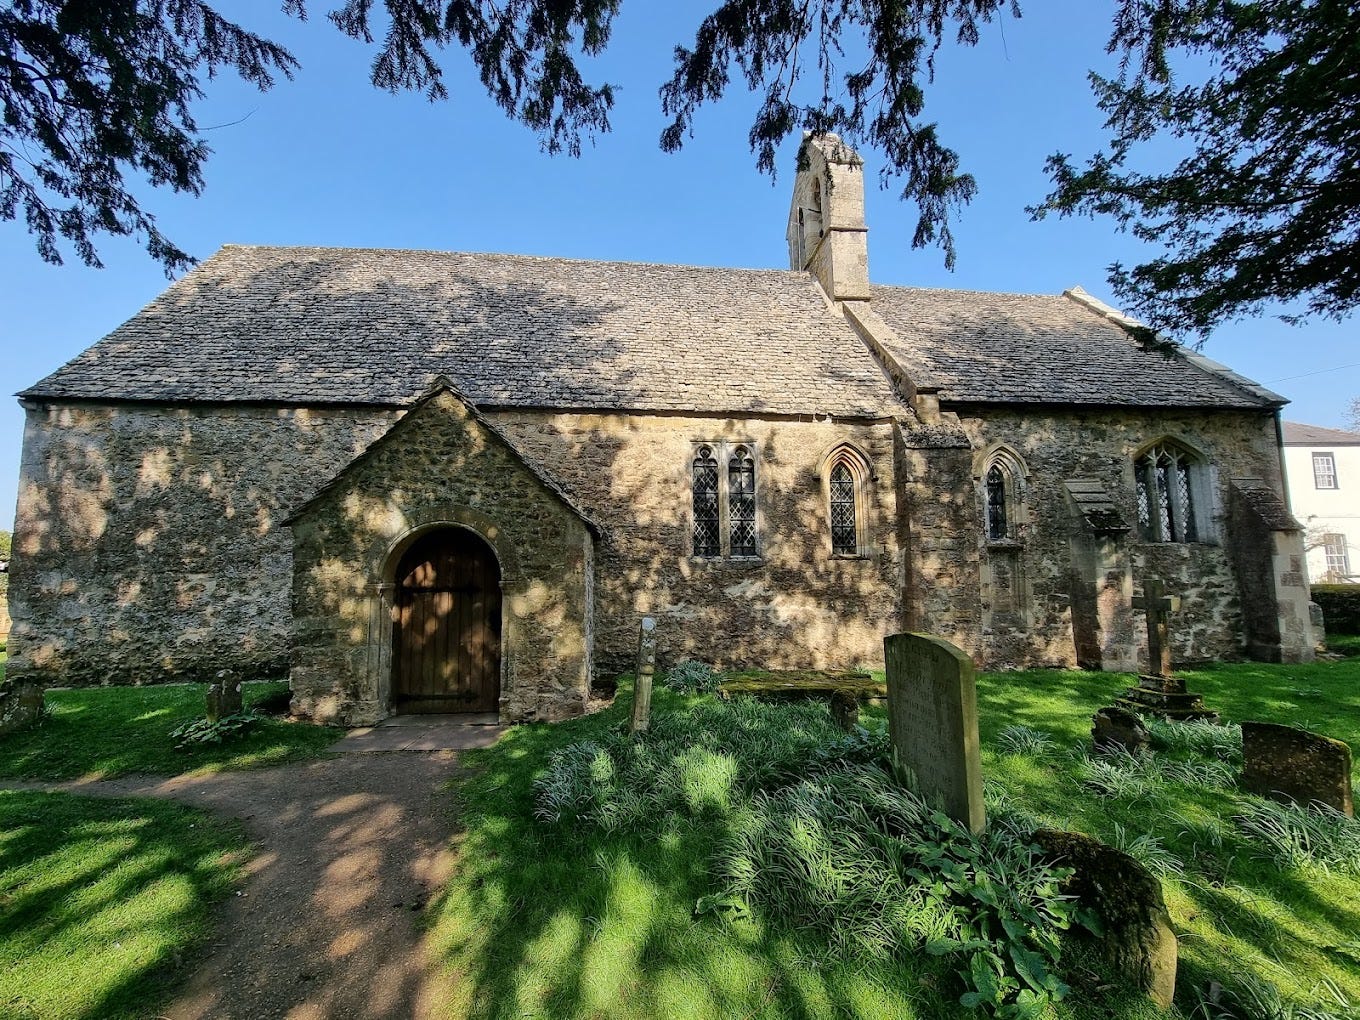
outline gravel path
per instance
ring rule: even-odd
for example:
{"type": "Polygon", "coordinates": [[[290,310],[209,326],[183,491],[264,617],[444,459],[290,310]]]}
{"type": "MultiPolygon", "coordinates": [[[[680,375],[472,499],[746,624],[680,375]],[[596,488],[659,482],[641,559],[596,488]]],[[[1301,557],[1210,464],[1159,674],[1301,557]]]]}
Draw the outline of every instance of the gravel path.
{"type": "Polygon", "coordinates": [[[216,939],[176,1000],[161,1014],[171,1020],[232,1019],[415,1018],[436,1015],[451,989],[423,945],[420,917],[426,902],[440,891],[452,867],[450,839],[456,825],[451,798],[442,788],[457,771],[457,754],[451,751],[354,754],[265,770],[170,778],[140,777],[61,784],[4,784],[103,796],[147,796],[171,799],[240,821],[257,844],[244,886],[221,910],[216,939]]]}

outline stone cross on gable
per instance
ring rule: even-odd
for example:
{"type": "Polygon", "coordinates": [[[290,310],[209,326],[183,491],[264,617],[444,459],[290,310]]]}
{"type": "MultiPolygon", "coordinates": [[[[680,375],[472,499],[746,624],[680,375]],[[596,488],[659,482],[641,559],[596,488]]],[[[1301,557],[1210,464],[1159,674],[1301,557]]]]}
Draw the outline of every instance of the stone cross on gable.
{"type": "Polygon", "coordinates": [[[1172,677],[1171,650],[1169,636],[1169,614],[1180,610],[1181,602],[1180,596],[1166,596],[1163,582],[1153,579],[1144,583],[1144,594],[1132,597],[1133,608],[1145,610],[1148,639],[1149,670],[1156,676],[1172,677]]]}

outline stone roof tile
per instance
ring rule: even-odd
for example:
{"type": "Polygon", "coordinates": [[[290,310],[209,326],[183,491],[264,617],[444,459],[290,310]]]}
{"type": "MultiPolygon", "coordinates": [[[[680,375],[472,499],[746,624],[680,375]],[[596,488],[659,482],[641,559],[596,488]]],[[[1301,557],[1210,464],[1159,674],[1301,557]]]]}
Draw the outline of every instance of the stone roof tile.
{"type": "Polygon", "coordinates": [[[168,289],[133,319],[24,393],[23,397],[220,403],[236,401],[408,405],[446,375],[477,405],[885,417],[905,413],[882,370],[844,319],[830,310],[810,276],[796,273],[418,251],[226,246],[168,289]]]}
{"type": "Polygon", "coordinates": [[[1173,345],[1145,349],[1124,327],[1080,301],[1067,297],[882,286],[872,287],[871,304],[895,334],[884,340],[884,350],[926,386],[937,387],[941,401],[964,403],[1055,403],[1116,406],[1259,408],[1277,406],[1272,394],[1173,345]]]}

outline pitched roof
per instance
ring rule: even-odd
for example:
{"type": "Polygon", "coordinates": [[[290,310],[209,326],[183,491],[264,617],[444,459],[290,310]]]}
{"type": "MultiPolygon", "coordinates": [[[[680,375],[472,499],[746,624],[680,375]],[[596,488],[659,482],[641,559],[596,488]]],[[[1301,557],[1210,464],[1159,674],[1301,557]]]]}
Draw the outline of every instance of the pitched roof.
{"type": "Polygon", "coordinates": [[[942,402],[1061,403],[1096,405],[1208,408],[1256,408],[1278,406],[1283,399],[1202,357],[1170,344],[1167,350],[1143,348],[1119,322],[1130,322],[1076,289],[1067,297],[882,286],[873,286],[871,304],[896,334],[882,345],[923,388],[938,388],[942,402]]]}
{"type": "Polygon", "coordinates": [[[172,402],[256,402],[409,405],[444,374],[479,406],[523,406],[884,417],[905,412],[880,367],[844,319],[830,310],[812,278],[796,272],[740,270],[419,251],[226,246],[168,289],[135,317],[63,367],[22,393],[23,397],[172,402]]]}
{"type": "Polygon", "coordinates": [[[1337,446],[1360,445],[1360,432],[1341,430],[1287,421],[1283,421],[1282,426],[1284,446],[1337,446]]]}
{"type": "Polygon", "coordinates": [[[447,377],[438,376],[429,391],[419,396],[407,412],[305,500],[294,508],[284,522],[285,526],[292,526],[326,495],[341,485],[362,464],[367,461],[378,451],[420,421],[420,411],[446,394],[461,405],[472,419],[488,434],[492,436],[550,492],[581,520],[596,538],[605,537],[606,533],[599,523],[583,509],[574,496],[544,466],[528,455],[504,432],[478,410],[447,377]]]}

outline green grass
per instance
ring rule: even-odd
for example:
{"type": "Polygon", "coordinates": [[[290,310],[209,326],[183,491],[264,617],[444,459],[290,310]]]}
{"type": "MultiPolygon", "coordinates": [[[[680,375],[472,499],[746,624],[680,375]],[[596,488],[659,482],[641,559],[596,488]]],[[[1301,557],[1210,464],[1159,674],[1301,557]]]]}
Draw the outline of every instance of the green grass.
{"type": "Polygon", "coordinates": [[[212,904],[229,894],[245,855],[245,843],[239,831],[192,809],[150,800],[109,800],[48,793],[0,791],[0,1015],[10,1020],[94,1020],[152,1017],[184,970],[184,962],[209,934],[212,904]]]}
{"type": "MultiPolygon", "coordinates": [[[[978,1017],[955,1004],[961,988],[943,961],[916,954],[885,961],[834,951],[816,932],[726,910],[694,915],[698,899],[720,891],[712,857],[741,815],[720,810],[677,811],[658,827],[546,824],[535,820],[532,784],[554,750],[582,740],[599,739],[624,718],[631,699],[625,682],[616,709],[566,724],[517,727],[495,747],[467,757],[476,770],[460,790],[466,827],[455,875],[432,916],[433,937],[446,965],[460,980],[450,1016],[731,1017],[978,1017]]],[[[979,677],[984,772],[992,799],[1046,824],[1081,830],[1125,845],[1157,866],[1183,865],[1184,874],[1164,877],[1167,898],[1181,941],[1180,1001],[1187,1016],[1194,1007],[1194,990],[1215,979],[1230,986],[1244,973],[1269,981],[1295,1004],[1324,1001],[1327,980],[1352,1003],[1360,1003],[1360,878],[1312,868],[1283,869],[1234,827],[1232,817],[1255,800],[1232,789],[1194,787],[1154,778],[1151,795],[1108,799],[1082,786],[1069,747],[1089,743],[1090,715],[1131,682],[1129,677],[1079,672],[1035,671],[979,677]],[[1001,730],[1018,724],[1050,734],[1053,748],[1038,754],[1003,754],[996,744],[1001,730]]],[[[1360,661],[1306,666],[1231,665],[1187,674],[1189,683],[1230,720],[1263,719],[1311,725],[1360,747],[1360,661]]],[[[1053,1012],[1060,1019],[1154,1016],[1135,995],[1094,991],[1078,976],[1075,994],[1053,1012]]],[[[653,713],[691,717],[702,699],[686,699],[657,688],[653,713]]]]}
{"type": "Polygon", "coordinates": [[[1329,634],[1326,639],[1327,651],[1349,657],[1355,657],[1360,656],[1360,635],[1351,635],[1329,634]]]}
{"type": "MultiPolygon", "coordinates": [[[[90,776],[109,777],[131,773],[170,775],[194,771],[219,771],[269,766],[322,755],[343,731],[269,717],[244,736],[221,745],[177,752],[168,734],[175,726],[204,714],[206,686],[201,684],[92,688],[48,691],[46,700],[50,715],[35,727],[0,738],[0,777],[60,780],[90,776]]],[[[246,707],[287,686],[280,683],[252,683],[245,686],[244,699],[246,707]]]]}

